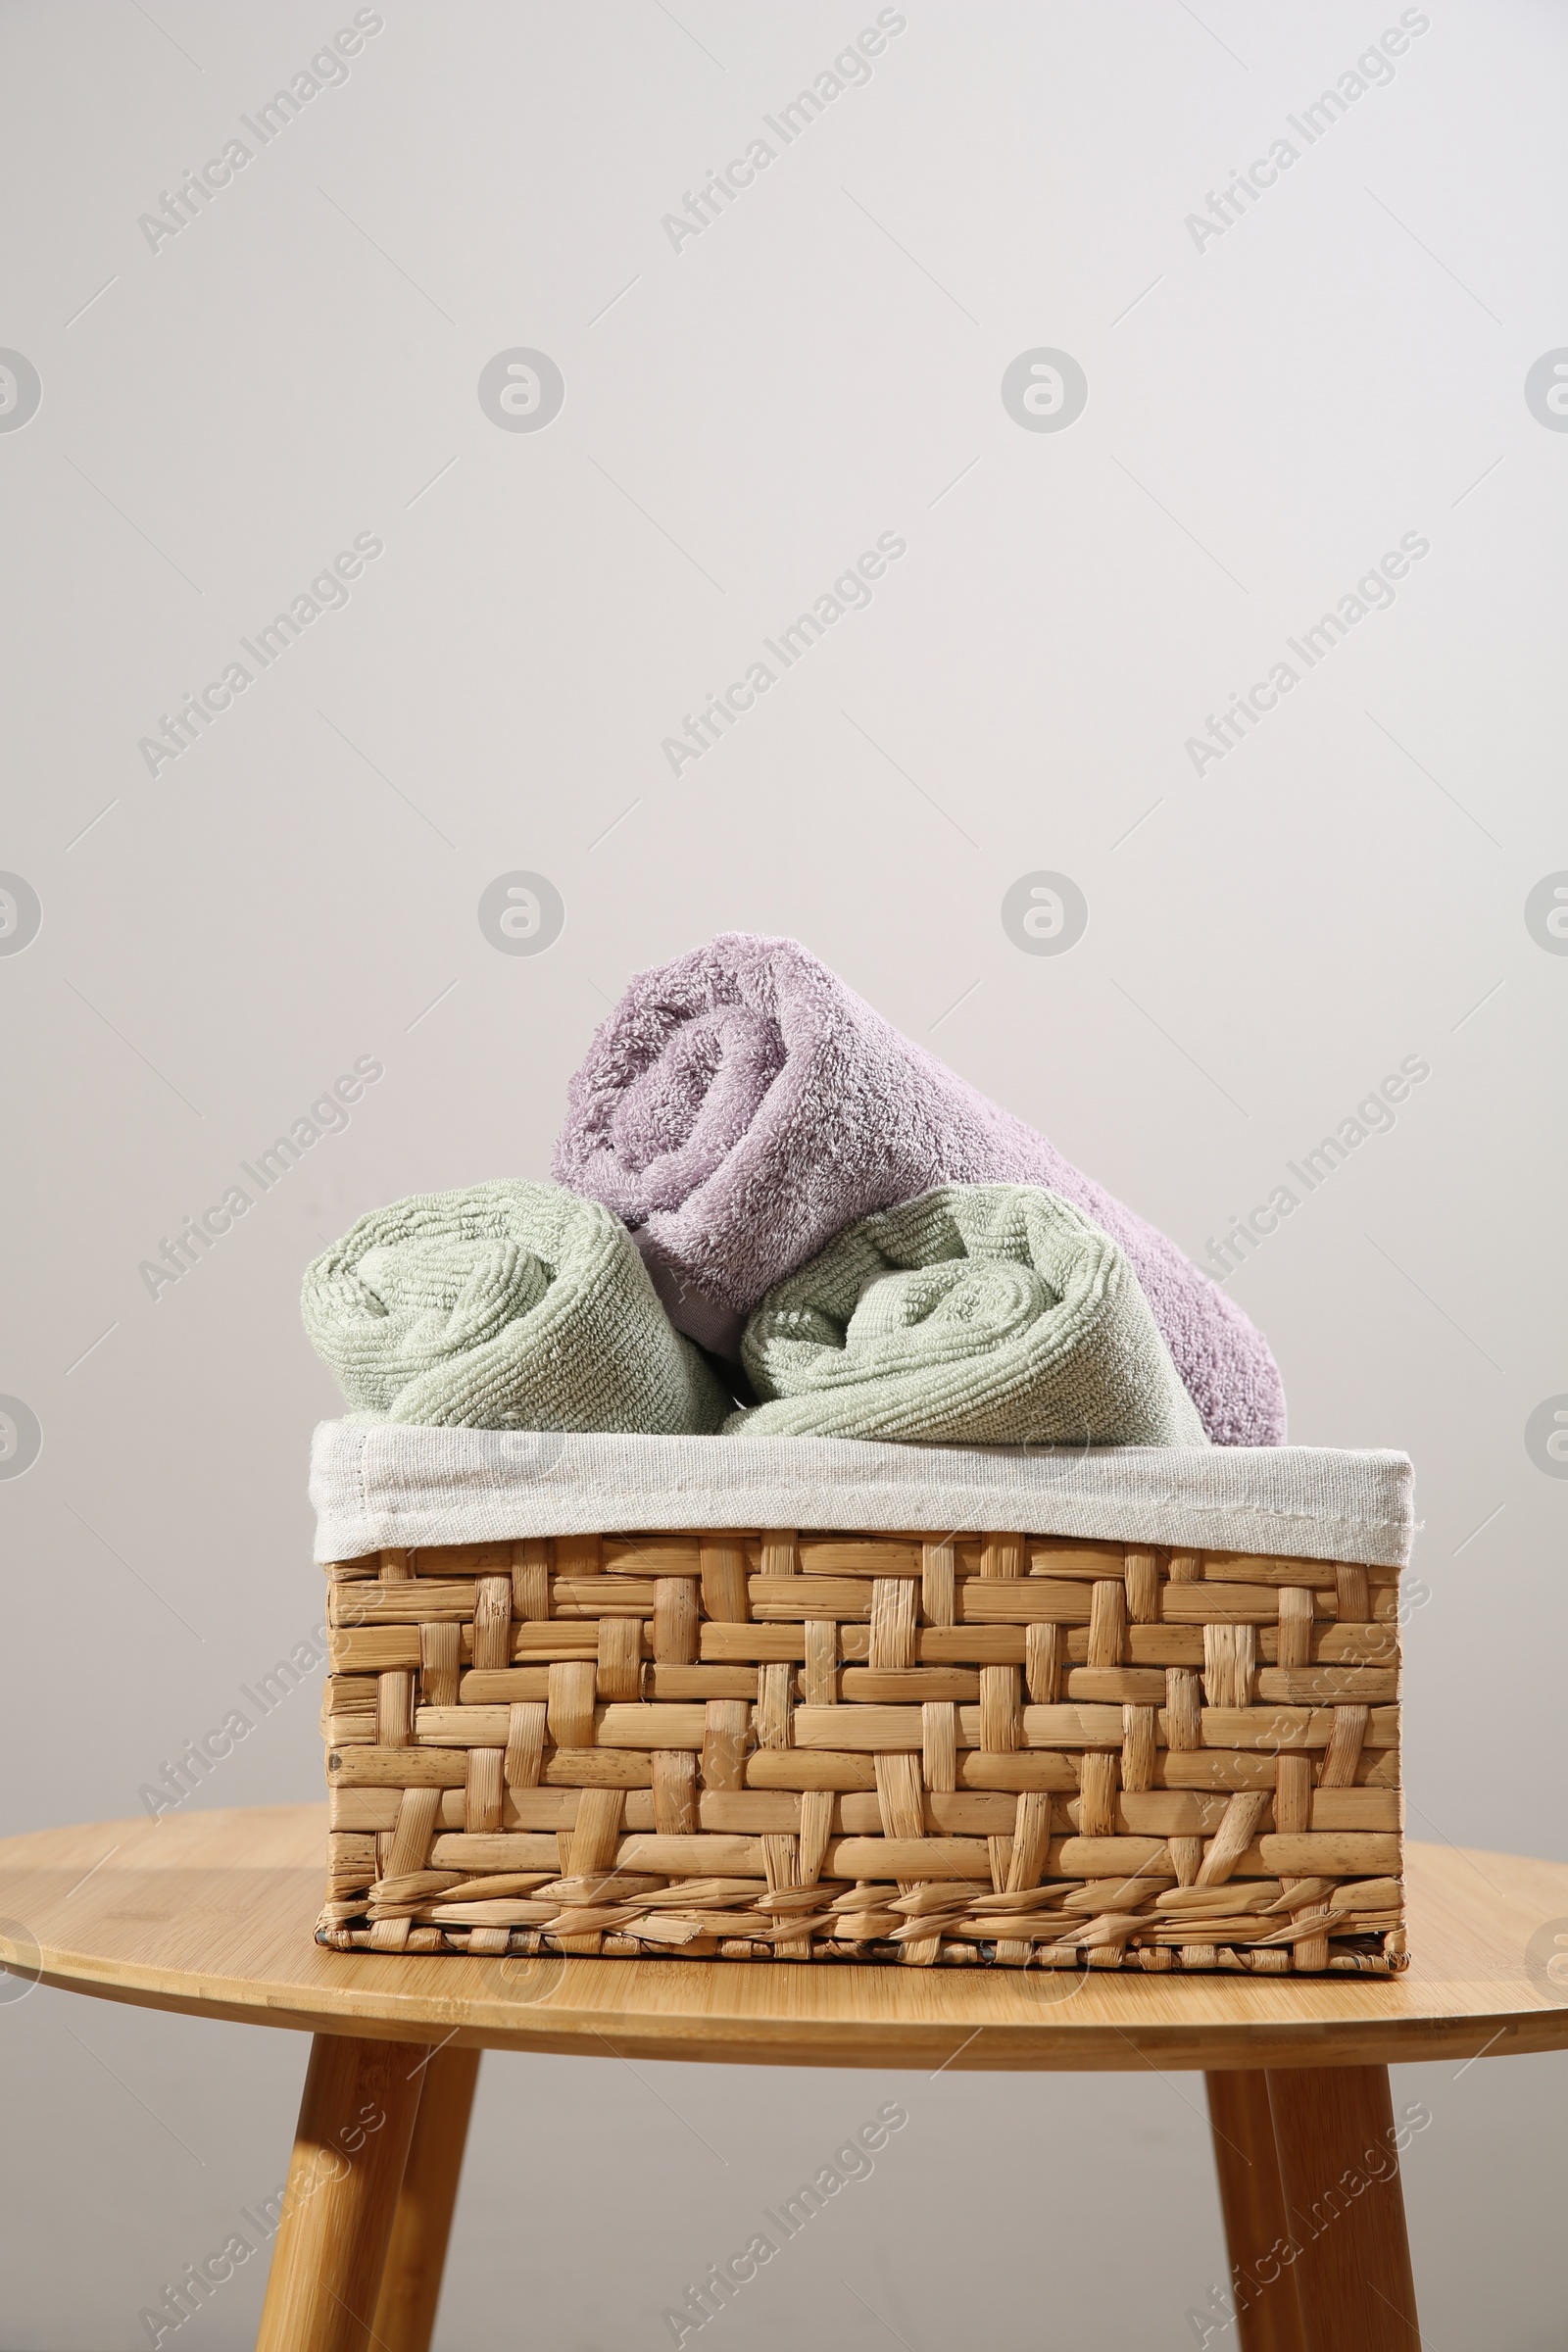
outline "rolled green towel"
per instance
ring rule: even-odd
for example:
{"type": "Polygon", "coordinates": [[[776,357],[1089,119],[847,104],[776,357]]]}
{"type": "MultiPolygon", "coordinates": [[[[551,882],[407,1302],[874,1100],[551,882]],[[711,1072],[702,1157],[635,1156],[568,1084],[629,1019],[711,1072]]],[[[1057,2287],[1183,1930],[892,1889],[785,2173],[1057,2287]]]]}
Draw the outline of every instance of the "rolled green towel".
{"type": "Polygon", "coordinates": [[[361,1218],[343,1241],[313,1263],[306,1274],[301,1304],[307,1335],[337,1377],[355,1419],[473,1428],[691,1435],[716,1431],[731,1402],[703,1355],[669,1323],[627,1230],[610,1210],[552,1184],[504,1180],[449,1193],[406,1199],[361,1218]]]}
{"type": "Polygon", "coordinates": [[[960,1444],[1086,1443],[1138,1446],[1198,1446],[1207,1440],[1124,1250],[1065,1200],[1042,1189],[999,1184],[946,1187],[852,1223],[811,1261],[771,1288],[746,1324],[741,1356],[761,1404],[727,1421],[728,1432],[960,1444]]]}

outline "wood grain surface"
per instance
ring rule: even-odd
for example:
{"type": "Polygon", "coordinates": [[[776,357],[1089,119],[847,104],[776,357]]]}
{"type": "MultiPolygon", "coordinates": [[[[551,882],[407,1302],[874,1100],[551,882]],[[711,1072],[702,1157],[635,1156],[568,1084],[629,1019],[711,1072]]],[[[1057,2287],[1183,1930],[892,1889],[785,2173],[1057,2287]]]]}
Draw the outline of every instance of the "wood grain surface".
{"type": "Polygon", "coordinates": [[[1214,2153],[1236,2305],[1236,2328],[1240,2352],[1305,2352],[1299,2302],[1292,2268],[1281,2261],[1278,2249],[1290,2233],[1266,2072],[1232,2070],[1208,2075],[1206,2082],[1214,2153]]]}
{"type": "Polygon", "coordinates": [[[1038,1971],[907,1970],[673,1960],[428,1958],[329,1952],[312,1940],[325,1833],[325,1808],[294,1805],[78,1826],[0,1840],[0,1958],[53,1985],[148,2006],[343,2035],[490,2047],[753,2063],[954,2066],[962,2069],[1300,2068],[1533,2051],[1568,2045],[1568,2004],[1526,1960],[1531,1937],[1568,1913],[1568,1865],[1412,1843],[1407,1849],[1412,1965],[1399,1979],[1066,1976],[1038,1971]]]}
{"type": "Polygon", "coordinates": [[[429,2352],[481,2052],[454,2044],[434,2051],[422,2068],[423,2082],[377,2299],[368,2335],[383,2352],[429,2352]]]}
{"type": "Polygon", "coordinates": [[[386,2259],[422,2086],[423,2070],[415,2051],[402,2040],[318,2036],[312,2049],[281,2219],[270,2266],[256,2352],[364,2352],[386,2259]]]}

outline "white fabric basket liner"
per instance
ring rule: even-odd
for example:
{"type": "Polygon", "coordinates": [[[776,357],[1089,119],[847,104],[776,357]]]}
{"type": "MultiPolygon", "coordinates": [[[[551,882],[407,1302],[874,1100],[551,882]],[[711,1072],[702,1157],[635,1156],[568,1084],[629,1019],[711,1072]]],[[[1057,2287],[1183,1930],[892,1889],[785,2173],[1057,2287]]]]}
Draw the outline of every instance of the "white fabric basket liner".
{"type": "Polygon", "coordinates": [[[310,1482],[319,1562],[355,1558],[382,1549],[588,1533],[773,1528],[974,1534],[1004,1532],[1404,1566],[1414,1533],[1411,1461],[1400,1451],[1316,1448],[961,1448],[821,1439],[569,1435],[324,1422],[315,1432],[310,1482]]]}

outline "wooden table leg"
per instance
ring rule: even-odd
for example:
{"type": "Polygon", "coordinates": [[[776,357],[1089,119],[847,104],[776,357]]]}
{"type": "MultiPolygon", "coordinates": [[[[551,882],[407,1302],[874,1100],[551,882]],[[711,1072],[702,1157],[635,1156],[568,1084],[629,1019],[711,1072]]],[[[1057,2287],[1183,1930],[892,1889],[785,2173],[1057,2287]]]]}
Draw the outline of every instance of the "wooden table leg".
{"type": "Polygon", "coordinates": [[[1305,2352],[1419,2352],[1420,2341],[1389,2079],[1386,2066],[1269,2071],[1267,2081],[1290,2233],[1298,2249],[1293,2271],[1300,2308],[1305,2352]]]}
{"type": "Polygon", "coordinates": [[[428,2352],[478,2071],[480,2051],[448,2046],[436,2050],[424,2070],[424,2082],[373,2319],[372,2337],[384,2352],[428,2352]]]}
{"type": "Polygon", "coordinates": [[[366,2352],[402,2179],[425,2077],[423,2045],[318,2034],[314,2040],[258,2339],[258,2352],[366,2352]]]}
{"type": "Polygon", "coordinates": [[[1298,2304],[1289,2253],[1289,2231],[1266,2077],[1261,2071],[1211,2072],[1205,2076],[1214,2151],[1237,2313],[1236,2324],[1240,2352],[1304,2352],[1298,2304]]]}

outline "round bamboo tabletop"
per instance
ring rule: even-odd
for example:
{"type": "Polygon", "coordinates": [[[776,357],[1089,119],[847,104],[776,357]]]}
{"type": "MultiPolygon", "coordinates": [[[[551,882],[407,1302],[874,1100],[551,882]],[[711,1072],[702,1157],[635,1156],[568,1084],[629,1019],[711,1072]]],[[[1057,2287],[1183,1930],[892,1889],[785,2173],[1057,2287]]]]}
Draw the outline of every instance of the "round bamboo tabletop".
{"type": "Polygon", "coordinates": [[[78,1826],[0,1841],[0,1995],[24,1993],[27,1979],[135,2004],[333,2034],[586,2054],[758,2063],[1083,2070],[1347,2066],[1568,2046],[1568,1989],[1546,1974],[1554,1955],[1568,1980],[1568,1865],[1418,1843],[1406,1848],[1411,1966],[1400,1978],[1154,1976],[679,1960],[430,1958],[332,1953],[312,1939],[323,1882],[324,1807],[285,1806],[78,1826]]]}

